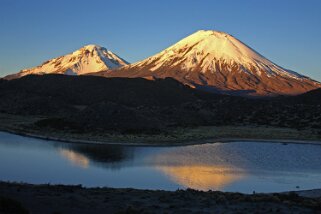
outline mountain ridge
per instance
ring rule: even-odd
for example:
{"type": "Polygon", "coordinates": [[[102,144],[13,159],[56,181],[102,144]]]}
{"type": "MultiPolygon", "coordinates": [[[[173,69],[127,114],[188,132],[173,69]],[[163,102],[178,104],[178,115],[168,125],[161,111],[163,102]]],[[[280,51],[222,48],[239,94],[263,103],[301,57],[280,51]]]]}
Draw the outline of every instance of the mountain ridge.
{"type": "Polygon", "coordinates": [[[144,78],[150,80],[161,79],[169,77],[191,87],[205,90],[211,92],[240,95],[270,96],[279,95],[295,95],[304,93],[321,87],[321,83],[299,73],[284,68],[274,63],[247,45],[231,35],[221,31],[205,30],[200,30],[184,38],[160,52],[143,60],[130,64],[126,61],[109,50],[97,45],[87,45],[69,54],[51,59],[38,66],[29,69],[25,69],[15,74],[6,76],[5,79],[13,79],[32,74],[55,74],[78,75],[91,75],[107,77],[144,78]]]}

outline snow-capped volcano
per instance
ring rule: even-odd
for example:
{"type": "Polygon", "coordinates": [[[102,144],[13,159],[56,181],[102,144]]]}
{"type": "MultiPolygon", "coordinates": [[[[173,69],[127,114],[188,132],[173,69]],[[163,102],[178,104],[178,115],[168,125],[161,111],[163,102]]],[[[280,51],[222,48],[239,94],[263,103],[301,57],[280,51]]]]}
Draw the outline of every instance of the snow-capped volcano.
{"type": "Polygon", "coordinates": [[[103,47],[96,45],[87,45],[69,54],[55,58],[51,59],[36,67],[22,70],[19,73],[7,76],[7,79],[17,78],[23,76],[31,74],[60,74],[75,75],[79,75],[104,71],[120,67],[128,64],[125,60],[121,58],[112,52],[103,47]]]}
{"type": "Polygon", "coordinates": [[[232,36],[223,32],[207,30],[208,31],[201,30],[185,38],[161,52],[142,61],[111,71],[101,72],[97,74],[109,77],[130,77],[159,78],[172,77],[190,86],[225,91],[244,91],[259,95],[276,94],[297,94],[317,88],[321,86],[318,82],[292,71],[283,68],[273,63],[240,41],[232,36]]]}

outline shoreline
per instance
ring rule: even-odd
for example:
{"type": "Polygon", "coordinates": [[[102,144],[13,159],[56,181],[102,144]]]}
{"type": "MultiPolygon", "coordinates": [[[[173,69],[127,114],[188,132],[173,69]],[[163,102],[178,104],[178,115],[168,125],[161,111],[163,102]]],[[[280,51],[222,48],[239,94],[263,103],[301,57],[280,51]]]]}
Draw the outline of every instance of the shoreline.
{"type": "Polygon", "coordinates": [[[248,196],[257,194],[260,195],[286,194],[293,193],[293,192],[301,196],[311,198],[320,198],[321,200],[321,185],[320,188],[308,189],[293,190],[276,192],[262,192],[248,193],[233,191],[211,190],[212,189],[206,190],[199,190],[191,188],[186,187],[182,188],[179,188],[175,190],[157,189],[140,188],[128,187],[121,187],[99,186],[87,186],[80,184],[70,184],[43,182],[45,183],[32,183],[21,181],[0,180],[0,186],[3,185],[11,185],[32,186],[64,186],[79,187],[85,189],[113,189],[124,190],[131,189],[139,191],[159,191],[170,192],[191,190],[201,192],[217,192],[231,194],[236,193],[234,194],[238,194],[247,195],[248,196]]]}
{"type": "Polygon", "coordinates": [[[15,115],[0,113],[0,131],[6,132],[22,136],[46,140],[58,141],[68,143],[107,145],[158,146],[179,146],[194,145],[218,142],[224,143],[226,142],[245,141],[252,142],[250,141],[307,144],[321,145],[321,133],[319,129],[304,129],[300,130],[288,128],[265,126],[236,125],[224,126],[209,126],[187,127],[181,127],[169,128],[154,134],[140,133],[135,134],[127,133],[120,133],[106,130],[94,130],[83,133],[75,132],[72,130],[61,130],[46,128],[41,128],[35,125],[37,121],[44,119],[42,116],[29,116],[15,115]]]}
{"type": "Polygon", "coordinates": [[[140,143],[134,141],[126,143],[126,142],[108,140],[104,141],[88,140],[72,138],[62,138],[45,135],[37,134],[21,130],[7,129],[0,127],[0,132],[8,133],[25,137],[51,141],[55,141],[65,143],[85,144],[102,145],[112,145],[135,146],[154,146],[158,147],[165,146],[179,146],[198,145],[210,143],[220,143],[243,142],[251,142],[274,143],[297,144],[321,145],[321,140],[312,140],[308,139],[304,140],[284,139],[275,139],[253,138],[213,138],[188,140],[185,142],[182,140],[171,141],[167,142],[155,140],[155,143],[142,142],[140,143]]]}

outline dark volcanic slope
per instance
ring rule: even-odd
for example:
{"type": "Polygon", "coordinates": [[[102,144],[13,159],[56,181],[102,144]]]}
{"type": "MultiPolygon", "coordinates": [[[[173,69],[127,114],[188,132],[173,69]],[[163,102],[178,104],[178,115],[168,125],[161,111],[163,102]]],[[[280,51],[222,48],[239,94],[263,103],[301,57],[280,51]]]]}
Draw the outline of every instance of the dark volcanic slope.
{"type": "Polygon", "coordinates": [[[321,99],[321,88],[319,88],[297,96],[292,98],[293,102],[295,102],[305,104],[313,104],[320,105],[321,99]]]}
{"type": "Polygon", "coordinates": [[[237,125],[265,125],[278,127],[303,128],[313,128],[321,130],[321,90],[318,89],[299,96],[289,97],[285,96],[265,99],[254,99],[202,92],[191,88],[169,78],[152,81],[143,79],[109,78],[87,76],[42,75],[44,76],[28,76],[14,80],[0,82],[0,112],[21,115],[41,115],[49,118],[38,122],[37,126],[59,129],[83,131],[85,130],[127,132],[144,132],[165,130],[169,127],[237,125]]]}

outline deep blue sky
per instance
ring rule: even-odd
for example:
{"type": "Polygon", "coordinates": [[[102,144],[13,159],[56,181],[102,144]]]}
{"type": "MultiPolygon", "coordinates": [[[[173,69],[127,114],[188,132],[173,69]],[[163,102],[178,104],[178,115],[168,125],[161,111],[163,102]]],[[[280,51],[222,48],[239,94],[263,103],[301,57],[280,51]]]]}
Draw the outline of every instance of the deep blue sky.
{"type": "Polygon", "coordinates": [[[109,49],[130,62],[138,61],[158,52],[188,35],[200,29],[210,29],[224,31],[236,37],[269,59],[283,67],[291,69],[321,81],[321,0],[315,0],[191,0],[126,0],[101,1],[89,0],[27,0],[0,0],[0,76],[18,71],[24,68],[35,66],[48,59],[71,52],[87,44],[98,44],[109,49]]]}

